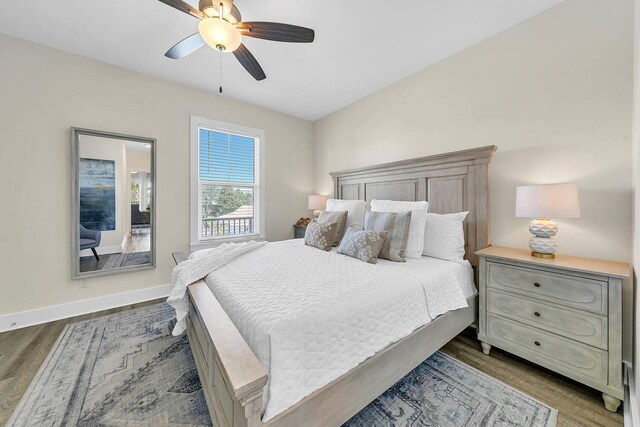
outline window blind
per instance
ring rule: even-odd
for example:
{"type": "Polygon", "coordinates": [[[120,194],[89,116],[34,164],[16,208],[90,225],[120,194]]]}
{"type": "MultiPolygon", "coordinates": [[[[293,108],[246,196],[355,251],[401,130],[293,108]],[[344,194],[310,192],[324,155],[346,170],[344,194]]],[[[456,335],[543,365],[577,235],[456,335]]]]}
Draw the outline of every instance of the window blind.
{"type": "Polygon", "coordinates": [[[199,132],[200,154],[200,166],[199,171],[201,181],[208,181],[234,183],[255,183],[255,142],[254,138],[200,128],[199,132]]]}
{"type": "Polygon", "coordinates": [[[199,166],[198,171],[198,194],[200,218],[199,235],[201,239],[207,239],[259,233],[259,198],[254,196],[259,192],[258,147],[259,142],[256,138],[200,127],[198,131],[199,166]]]}

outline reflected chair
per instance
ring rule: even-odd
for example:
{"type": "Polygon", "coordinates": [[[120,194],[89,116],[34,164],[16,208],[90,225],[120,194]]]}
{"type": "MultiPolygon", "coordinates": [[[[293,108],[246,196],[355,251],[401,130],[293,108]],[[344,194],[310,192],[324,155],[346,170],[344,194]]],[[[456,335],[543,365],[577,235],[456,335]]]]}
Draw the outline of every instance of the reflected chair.
{"type": "Polygon", "coordinates": [[[101,237],[101,231],[95,230],[90,230],[86,228],[80,223],[80,250],[87,249],[91,249],[97,261],[100,260],[95,248],[100,245],[101,237]]]}

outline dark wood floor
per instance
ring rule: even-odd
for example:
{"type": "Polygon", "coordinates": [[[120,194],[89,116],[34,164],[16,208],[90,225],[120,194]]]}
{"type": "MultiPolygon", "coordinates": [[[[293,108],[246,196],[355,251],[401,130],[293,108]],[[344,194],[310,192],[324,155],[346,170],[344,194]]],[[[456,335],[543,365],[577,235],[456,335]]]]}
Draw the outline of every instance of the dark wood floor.
{"type": "MultiPolygon", "coordinates": [[[[133,233],[129,233],[127,236],[124,250],[121,252],[125,254],[132,253],[146,252],[150,251],[150,229],[136,229],[133,233]]],[[[121,253],[116,253],[114,254],[103,254],[99,255],[100,260],[96,260],[93,255],[88,255],[79,257],[79,262],[80,272],[98,271],[104,269],[104,267],[109,260],[111,256],[120,256],[121,253]]]]}
{"type": "Polygon", "coordinates": [[[79,264],[80,272],[98,271],[103,269],[112,254],[100,254],[98,260],[92,255],[85,256],[79,257],[79,264]]]}
{"type": "MultiPolygon", "coordinates": [[[[442,351],[531,396],[554,407],[559,410],[558,426],[578,426],[582,427],[599,426],[623,426],[622,409],[615,414],[605,410],[600,397],[600,393],[494,348],[489,356],[483,354],[472,331],[466,331],[446,345],[442,351]]],[[[160,302],[160,300],[152,301],[58,321],[0,334],[0,425],[6,424],[11,413],[16,406],[64,327],[70,323],[160,302]]]]}
{"type": "Polygon", "coordinates": [[[19,402],[39,368],[55,343],[59,335],[67,324],[97,317],[164,301],[161,299],[80,316],[7,332],[0,333],[0,426],[4,426],[7,422],[10,415],[19,402]]]}
{"type": "Polygon", "coordinates": [[[605,409],[600,392],[563,377],[496,348],[492,346],[490,355],[486,355],[481,351],[480,344],[475,337],[475,332],[469,329],[443,347],[444,352],[469,365],[533,397],[538,400],[558,409],[558,427],[571,426],[589,427],[602,426],[623,426],[624,422],[623,418],[622,405],[616,413],[612,413],[605,409]]]}

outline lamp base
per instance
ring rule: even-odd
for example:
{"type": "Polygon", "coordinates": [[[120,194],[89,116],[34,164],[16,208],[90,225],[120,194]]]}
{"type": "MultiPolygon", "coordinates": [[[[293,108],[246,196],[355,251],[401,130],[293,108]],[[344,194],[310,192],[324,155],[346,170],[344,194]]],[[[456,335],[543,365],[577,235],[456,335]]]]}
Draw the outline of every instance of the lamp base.
{"type": "Polygon", "coordinates": [[[556,235],[558,231],[557,225],[553,220],[546,218],[536,218],[530,222],[529,226],[529,230],[532,235],[539,237],[552,237],[556,235]]]}
{"type": "Polygon", "coordinates": [[[554,258],[554,254],[557,249],[557,244],[553,236],[556,236],[558,230],[555,222],[549,219],[543,218],[538,218],[530,222],[529,230],[533,235],[529,241],[529,246],[532,256],[540,258],[550,259],[554,258]]]}
{"type": "Polygon", "coordinates": [[[532,251],[531,250],[531,254],[534,258],[535,257],[546,259],[553,259],[555,258],[555,254],[553,253],[543,253],[532,251]]]}

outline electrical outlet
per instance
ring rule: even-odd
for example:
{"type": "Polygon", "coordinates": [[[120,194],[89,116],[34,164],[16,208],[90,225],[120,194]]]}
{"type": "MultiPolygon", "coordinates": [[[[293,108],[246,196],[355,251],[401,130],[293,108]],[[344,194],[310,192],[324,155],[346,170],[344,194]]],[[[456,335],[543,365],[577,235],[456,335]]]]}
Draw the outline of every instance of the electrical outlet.
{"type": "Polygon", "coordinates": [[[86,279],[84,279],[80,282],[79,287],[80,288],[88,288],[88,283],[86,279]]]}

